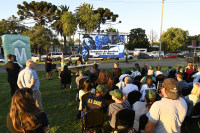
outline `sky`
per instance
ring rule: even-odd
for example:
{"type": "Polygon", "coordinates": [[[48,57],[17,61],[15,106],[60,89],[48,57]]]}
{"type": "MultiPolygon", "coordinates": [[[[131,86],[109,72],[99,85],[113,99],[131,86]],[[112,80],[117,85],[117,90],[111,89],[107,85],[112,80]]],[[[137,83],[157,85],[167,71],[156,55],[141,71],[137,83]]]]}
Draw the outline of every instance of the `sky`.
{"type": "MultiPolygon", "coordinates": [[[[73,12],[81,3],[88,3],[93,5],[94,9],[96,9],[99,7],[105,8],[109,8],[115,14],[119,15],[116,22],[111,27],[119,30],[119,32],[130,32],[131,29],[140,28],[145,29],[147,36],[152,28],[156,32],[159,37],[160,34],[161,22],[162,0],[46,0],[46,1],[58,6],[62,5],[66,5],[70,7],[69,10],[73,12]],[[117,21],[122,21],[122,23],[118,24],[117,21]]],[[[188,30],[191,36],[195,35],[200,34],[200,21],[199,12],[200,0],[164,0],[163,21],[163,31],[165,31],[171,27],[180,28],[184,30],[188,30]]],[[[22,4],[23,0],[4,0],[0,5],[0,19],[6,19],[13,15],[18,16],[17,13],[18,9],[17,8],[17,4],[22,4]]],[[[105,25],[101,25],[101,30],[105,30],[111,26],[107,24],[105,25]]],[[[27,2],[31,2],[33,0],[26,0],[27,2]]],[[[77,35],[74,37],[76,38],[79,36],[77,35]]],[[[38,0],[34,1],[39,2],[38,0]]]]}

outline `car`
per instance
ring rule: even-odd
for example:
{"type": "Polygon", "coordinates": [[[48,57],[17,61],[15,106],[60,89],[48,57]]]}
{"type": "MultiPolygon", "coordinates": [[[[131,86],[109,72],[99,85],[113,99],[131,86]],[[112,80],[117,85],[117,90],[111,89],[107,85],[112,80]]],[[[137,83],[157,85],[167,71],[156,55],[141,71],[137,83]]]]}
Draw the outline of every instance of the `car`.
{"type": "MultiPolygon", "coordinates": [[[[133,55],[127,55],[127,59],[133,59],[133,55]]],[[[125,60],[126,59],[126,55],[124,55],[125,60]]]]}
{"type": "Polygon", "coordinates": [[[184,55],[184,58],[189,57],[195,56],[194,55],[194,53],[188,53],[184,55]]]}
{"type": "Polygon", "coordinates": [[[176,53],[168,53],[170,54],[166,54],[164,57],[164,59],[171,58],[178,58],[178,54],[176,53]]]}
{"type": "MultiPolygon", "coordinates": [[[[158,58],[159,56],[159,51],[153,51],[148,54],[148,55],[152,57],[153,58],[158,58]]],[[[164,52],[162,50],[161,52],[161,58],[165,57],[164,56],[164,52]]]]}
{"type": "Polygon", "coordinates": [[[0,62],[5,62],[4,56],[2,55],[0,55],[0,62]]]}
{"type": "Polygon", "coordinates": [[[187,51],[183,51],[180,53],[178,53],[178,57],[184,58],[184,56],[188,53],[190,52],[187,51]]]}
{"type": "Polygon", "coordinates": [[[34,53],[31,53],[31,57],[38,57],[38,55],[34,53]]]}
{"type": "Polygon", "coordinates": [[[41,60],[45,60],[45,59],[47,56],[47,54],[50,54],[52,59],[59,60],[62,58],[63,58],[63,53],[61,52],[50,52],[45,55],[42,55],[41,58],[41,60]]]}
{"type": "Polygon", "coordinates": [[[147,54],[139,54],[137,57],[137,59],[152,59],[152,57],[147,54]]]}

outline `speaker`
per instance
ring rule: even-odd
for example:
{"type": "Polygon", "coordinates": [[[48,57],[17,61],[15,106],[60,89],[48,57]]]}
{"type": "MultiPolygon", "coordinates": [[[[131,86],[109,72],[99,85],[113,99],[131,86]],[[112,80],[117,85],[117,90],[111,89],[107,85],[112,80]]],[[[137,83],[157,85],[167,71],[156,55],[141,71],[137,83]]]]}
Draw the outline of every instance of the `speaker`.
{"type": "Polygon", "coordinates": [[[197,46],[197,42],[199,41],[195,40],[192,40],[192,46],[197,46]]]}

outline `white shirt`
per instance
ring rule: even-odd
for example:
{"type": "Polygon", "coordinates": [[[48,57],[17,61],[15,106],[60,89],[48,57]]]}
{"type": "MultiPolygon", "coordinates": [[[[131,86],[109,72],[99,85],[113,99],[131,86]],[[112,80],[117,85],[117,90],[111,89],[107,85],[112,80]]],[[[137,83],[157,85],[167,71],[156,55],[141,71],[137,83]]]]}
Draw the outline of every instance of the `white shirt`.
{"type": "Polygon", "coordinates": [[[154,123],[156,123],[153,133],[179,133],[181,132],[180,128],[185,118],[187,110],[187,104],[183,98],[177,99],[179,100],[174,100],[166,98],[163,98],[159,101],[154,102],[146,116],[147,116],[150,121],[154,123]]]}
{"type": "Polygon", "coordinates": [[[128,74],[124,74],[120,76],[119,79],[120,82],[124,80],[122,79],[127,76],[131,76],[128,74]]]}
{"type": "Polygon", "coordinates": [[[160,71],[155,71],[154,73],[155,77],[158,75],[162,74],[162,75],[164,74],[160,71]]]}
{"type": "Polygon", "coordinates": [[[125,95],[127,97],[129,96],[127,95],[131,92],[135,90],[138,91],[138,87],[136,85],[132,84],[128,84],[122,89],[123,95],[125,95]]]}
{"type": "Polygon", "coordinates": [[[150,88],[146,85],[148,84],[144,84],[141,89],[140,92],[142,95],[140,99],[140,101],[144,101],[145,100],[145,96],[146,94],[145,90],[156,89],[155,83],[154,85],[153,83],[153,87],[150,88]]]}

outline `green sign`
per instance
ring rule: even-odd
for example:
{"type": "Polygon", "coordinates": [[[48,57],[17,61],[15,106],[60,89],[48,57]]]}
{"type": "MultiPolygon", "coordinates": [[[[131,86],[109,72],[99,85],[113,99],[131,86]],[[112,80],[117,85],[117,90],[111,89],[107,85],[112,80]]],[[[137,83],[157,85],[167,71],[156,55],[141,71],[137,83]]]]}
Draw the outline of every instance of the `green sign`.
{"type": "Polygon", "coordinates": [[[17,59],[17,63],[18,62],[22,65],[26,65],[26,61],[29,59],[31,59],[30,41],[30,39],[28,36],[16,35],[15,35],[6,34],[2,36],[2,42],[4,51],[5,63],[7,63],[7,58],[6,58],[8,54],[11,54],[16,55],[17,59]]]}

